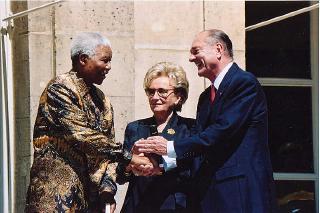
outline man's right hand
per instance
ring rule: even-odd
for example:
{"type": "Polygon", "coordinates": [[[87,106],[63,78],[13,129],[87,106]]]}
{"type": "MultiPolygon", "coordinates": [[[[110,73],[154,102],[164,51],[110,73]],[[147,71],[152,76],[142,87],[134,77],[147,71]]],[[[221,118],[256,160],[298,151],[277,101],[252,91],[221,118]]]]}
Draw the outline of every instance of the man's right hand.
{"type": "Polygon", "coordinates": [[[139,140],[135,143],[133,147],[133,151],[136,153],[154,153],[160,155],[167,155],[167,145],[168,141],[164,138],[161,136],[151,136],[150,138],[144,139],[139,140]]]}

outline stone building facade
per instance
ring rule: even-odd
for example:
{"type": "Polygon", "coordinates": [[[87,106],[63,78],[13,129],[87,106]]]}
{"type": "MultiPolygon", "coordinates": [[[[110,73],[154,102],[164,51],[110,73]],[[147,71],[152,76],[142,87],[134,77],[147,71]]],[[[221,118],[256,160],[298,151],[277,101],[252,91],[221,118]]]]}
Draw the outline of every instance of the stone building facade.
{"type": "MultiPolygon", "coordinates": [[[[96,31],[101,33],[111,41],[113,51],[112,68],[104,82],[100,87],[110,98],[114,108],[116,137],[116,141],[122,141],[125,127],[128,122],[152,115],[143,88],[143,78],[147,70],[157,62],[166,61],[174,62],[180,65],[186,70],[190,85],[189,97],[181,112],[183,116],[194,117],[199,94],[210,84],[207,80],[198,77],[196,67],[188,61],[191,43],[195,35],[202,30],[215,28],[224,30],[230,37],[233,42],[234,50],[234,58],[240,67],[246,69],[246,28],[245,24],[246,16],[245,0],[231,1],[205,1],[201,0],[189,1],[101,1],[87,1],[63,1],[52,6],[38,10],[27,15],[10,21],[13,27],[8,34],[12,45],[11,55],[13,86],[13,108],[14,120],[13,124],[14,170],[13,207],[15,212],[23,212],[26,192],[29,180],[29,172],[32,162],[33,152],[31,143],[34,124],[39,98],[48,81],[58,74],[69,71],[71,67],[70,52],[69,52],[71,40],[77,33],[85,31],[96,31]]],[[[44,1],[24,0],[24,1],[10,1],[10,12],[16,13],[43,5],[51,1],[44,1]]],[[[120,186],[117,197],[117,212],[120,210],[126,190],[126,186],[120,186]]],[[[318,178],[317,171],[313,171],[316,175],[314,179],[318,178]]],[[[318,69],[318,61],[316,67],[312,69],[318,69]]]]}
{"type": "MultiPolygon", "coordinates": [[[[25,204],[25,196],[29,179],[29,169],[32,163],[33,150],[30,142],[32,138],[33,126],[37,110],[38,100],[47,82],[55,75],[69,71],[71,67],[71,63],[69,50],[72,37],[81,31],[98,31],[111,40],[113,52],[112,68],[101,88],[111,99],[115,113],[115,120],[116,140],[122,141],[125,126],[128,122],[151,115],[146,97],[143,90],[143,78],[148,68],[160,61],[170,61],[182,65],[187,73],[190,84],[190,93],[189,98],[182,111],[182,115],[195,118],[195,111],[198,97],[207,85],[204,79],[198,78],[195,66],[188,61],[190,47],[194,36],[203,29],[214,28],[221,28],[230,36],[234,43],[235,60],[244,68],[244,41],[245,37],[244,20],[244,1],[231,2],[197,1],[67,1],[29,14],[13,21],[12,43],[13,47],[12,56],[14,82],[15,140],[15,188],[14,192],[16,212],[22,212],[25,204]]],[[[11,3],[11,11],[15,13],[39,6],[49,2],[41,1],[20,1],[11,3]]],[[[117,197],[119,210],[126,190],[126,186],[121,186],[117,197]]]]}

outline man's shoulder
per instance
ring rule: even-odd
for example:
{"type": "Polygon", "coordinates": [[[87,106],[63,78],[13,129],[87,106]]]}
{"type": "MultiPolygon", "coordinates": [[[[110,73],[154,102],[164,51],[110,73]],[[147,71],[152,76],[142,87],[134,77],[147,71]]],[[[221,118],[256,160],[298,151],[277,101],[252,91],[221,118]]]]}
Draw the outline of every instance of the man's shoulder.
{"type": "Polygon", "coordinates": [[[239,69],[234,72],[234,73],[229,79],[229,80],[225,82],[223,89],[223,92],[229,95],[236,96],[243,92],[249,92],[254,93],[259,92],[259,94],[262,90],[262,86],[258,80],[251,72],[240,69],[239,69]]]}
{"type": "Polygon", "coordinates": [[[58,85],[63,85],[64,87],[71,88],[74,86],[74,83],[72,79],[72,74],[69,72],[61,74],[60,74],[53,78],[48,82],[47,87],[50,87],[58,85]]]}
{"type": "Polygon", "coordinates": [[[254,86],[261,85],[255,76],[255,75],[248,71],[246,71],[242,69],[235,64],[235,66],[232,66],[232,67],[228,76],[226,76],[226,84],[231,86],[233,88],[240,88],[243,86],[254,86]]]}
{"type": "Polygon", "coordinates": [[[236,67],[235,65],[235,70],[234,75],[237,77],[234,79],[239,80],[255,81],[257,80],[256,76],[249,71],[247,71],[241,68],[237,65],[235,63],[236,67]]]}

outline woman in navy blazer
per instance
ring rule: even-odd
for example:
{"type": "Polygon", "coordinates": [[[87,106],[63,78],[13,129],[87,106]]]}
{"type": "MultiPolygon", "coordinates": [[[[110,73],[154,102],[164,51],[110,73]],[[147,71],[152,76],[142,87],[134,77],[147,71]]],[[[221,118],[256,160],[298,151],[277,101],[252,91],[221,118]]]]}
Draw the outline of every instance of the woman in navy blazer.
{"type": "MultiPolygon", "coordinates": [[[[148,118],[135,121],[128,124],[125,131],[124,149],[130,151],[136,141],[157,134],[162,136],[168,140],[177,140],[191,135],[195,125],[195,119],[185,118],[178,115],[176,111],[180,111],[188,96],[188,82],[183,68],[174,64],[166,62],[161,62],[149,69],[144,79],[144,88],[149,100],[150,107],[154,115],[148,118]]],[[[167,172],[165,170],[171,167],[170,159],[175,164],[175,158],[169,159],[165,157],[157,156],[152,156],[160,165],[164,164],[164,170],[161,175],[147,177],[139,176],[135,176],[131,173],[124,173],[117,178],[120,184],[129,181],[128,189],[121,212],[126,213],[141,212],[148,212],[152,213],[159,212],[187,212],[187,199],[186,185],[190,176],[190,166],[193,162],[190,159],[183,162],[178,162],[180,168],[174,168],[167,172]]]]}

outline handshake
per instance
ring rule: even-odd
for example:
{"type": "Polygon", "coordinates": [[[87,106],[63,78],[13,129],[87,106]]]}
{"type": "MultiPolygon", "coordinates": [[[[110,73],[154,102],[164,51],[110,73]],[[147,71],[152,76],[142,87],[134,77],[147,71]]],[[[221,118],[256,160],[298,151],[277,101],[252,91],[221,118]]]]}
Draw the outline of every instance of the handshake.
{"type": "Polygon", "coordinates": [[[159,161],[156,160],[162,157],[158,155],[166,154],[166,146],[167,140],[160,136],[153,136],[146,139],[141,139],[135,142],[135,143],[131,150],[132,154],[132,158],[130,164],[126,168],[126,172],[131,172],[137,176],[148,176],[161,175],[165,169],[159,165],[159,161]],[[159,153],[159,149],[162,150],[159,153]]]}

